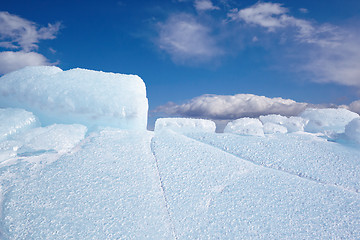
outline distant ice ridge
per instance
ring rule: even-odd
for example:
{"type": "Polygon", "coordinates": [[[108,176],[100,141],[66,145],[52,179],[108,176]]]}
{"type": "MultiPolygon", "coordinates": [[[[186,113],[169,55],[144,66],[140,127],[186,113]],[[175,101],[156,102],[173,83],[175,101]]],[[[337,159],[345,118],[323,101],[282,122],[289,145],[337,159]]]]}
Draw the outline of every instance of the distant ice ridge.
{"type": "Polygon", "coordinates": [[[159,131],[164,129],[168,129],[172,130],[176,132],[210,132],[214,133],[216,128],[216,126],[214,122],[210,120],[198,119],[176,118],[161,118],[156,120],[155,127],[155,131],[159,131]]]}
{"type": "Polygon", "coordinates": [[[124,129],[146,129],[147,123],[148,101],[146,97],[146,88],[144,83],[141,78],[135,75],[128,75],[111,73],[107,73],[76,68],[71,70],[63,71],[58,67],[50,66],[39,66],[35,67],[29,67],[7,74],[0,78],[0,107],[18,107],[32,112],[39,117],[40,121],[43,125],[49,125],[55,123],[60,123],[71,124],[75,123],[82,124],[90,128],[94,126],[109,126],[124,129]]]}

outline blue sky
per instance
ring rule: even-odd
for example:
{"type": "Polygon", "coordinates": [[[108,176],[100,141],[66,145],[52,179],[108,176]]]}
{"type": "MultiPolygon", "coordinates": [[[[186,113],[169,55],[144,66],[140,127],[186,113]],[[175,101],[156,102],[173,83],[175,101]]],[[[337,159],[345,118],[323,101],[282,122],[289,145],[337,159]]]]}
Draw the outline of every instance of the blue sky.
{"type": "MultiPolygon", "coordinates": [[[[146,82],[151,111],[169,102],[174,102],[160,108],[168,114],[187,116],[186,111],[200,102],[204,106],[203,94],[213,94],[220,101],[224,100],[220,95],[251,94],[272,98],[279,97],[296,101],[317,104],[348,104],[359,99],[360,89],[360,0],[276,1],[186,0],[152,1],[40,1],[12,0],[1,3],[0,38],[0,70],[2,74],[24,65],[54,64],[65,70],[76,67],[113,72],[137,74],[146,82]],[[191,104],[185,109],[177,110],[186,103],[191,104]]],[[[205,107],[198,110],[198,116],[207,115],[209,109],[205,107]]],[[[216,107],[221,108],[221,102],[217,102],[216,107]]],[[[225,101],[235,101],[229,98],[225,101]]]]}

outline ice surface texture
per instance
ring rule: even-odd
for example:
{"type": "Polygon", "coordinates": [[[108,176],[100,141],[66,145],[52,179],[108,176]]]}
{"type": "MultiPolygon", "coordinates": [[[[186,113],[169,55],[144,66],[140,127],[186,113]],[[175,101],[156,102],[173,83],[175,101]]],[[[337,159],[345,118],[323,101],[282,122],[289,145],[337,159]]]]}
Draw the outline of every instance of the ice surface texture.
{"type": "MultiPolygon", "coordinates": [[[[277,169],[273,169],[262,165],[258,166],[249,161],[237,157],[219,149],[170,131],[163,131],[155,134],[153,141],[153,149],[158,163],[160,175],[162,180],[171,218],[173,222],[177,239],[358,239],[360,235],[360,197],[359,193],[305,178],[277,169]]],[[[244,138],[264,139],[262,138],[227,134],[238,137],[236,144],[241,145],[244,138]]],[[[198,133],[193,133],[199,136],[216,135],[220,137],[224,134],[198,133]]]]}
{"type": "Polygon", "coordinates": [[[137,75],[129,75],[100,72],[82,69],[74,69],[63,72],[60,68],[48,66],[40,66],[38,67],[29,67],[7,74],[0,78],[0,107],[20,107],[32,112],[39,117],[42,124],[47,125],[55,123],[63,123],[70,124],[77,123],[85,125],[90,128],[96,125],[110,126],[125,129],[146,129],[147,123],[148,102],[146,96],[146,90],[144,82],[137,75]]]}
{"type": "Polygon", "coordinates": [[[360,193],[360,148],[355,148],[341,144],[327,141],[327,140],[308,133],[298,133],[274,135],[266,135],[266,137],[261,138],[253,136],[243,136],[232,134],[223,134],[191,133],[188,136],[228,152],[241,158],[246,159],[256,164],[284,171],[292,174],[296,176],[304,177],[311,180],[324,183],[335,186],[339,186],[347,190],[360,193]]]}
{"type": "Polygon", "coordinates": [[[214,122],[210,120],[198,119],[176,118],[161,118],[156,120],[155,127],[155,131],[159,131],[165,129],[170,129],[177,132],[215,132],[216,126],[214,122]]]}
{"type": "Polygon", "coordinates": [[[320,132],[327,133],[343,133],[345,130],[345,126],[351,121],[355,118],[359,118],[359,115],[346,109],[339,108],[341,109],[306,109],[300,116],[305,119],[308,119],[309,121],[305,127],[305,131],[310,132],[316,133],[320,132]]]}
{"type": "Polygon", "coordinates": [[[0,141],[5,139],[12,135],[19,133],[36,126],[40,124],[39,123],[37,119],[33,114],[22,109],[15,109],[9,108],[7,109],[0,109],[0,141]]]}
{"type": "Polygon", "coordinates": [[[150,147],[151,133],[143,131],[138,133],[115,130],[105,130],[98,134],[90,137],[83,144],[80,150],[73,154],[64,155],[57,161],[38,172],[29,172],[22,164],[15,169],[23,175],[13,185],[13,189],[7,196],[5,200],[3,225],[5,225],[5,236],[10,239],[173,239],[173,231],[170,223],[155,161],[150,147]]]}

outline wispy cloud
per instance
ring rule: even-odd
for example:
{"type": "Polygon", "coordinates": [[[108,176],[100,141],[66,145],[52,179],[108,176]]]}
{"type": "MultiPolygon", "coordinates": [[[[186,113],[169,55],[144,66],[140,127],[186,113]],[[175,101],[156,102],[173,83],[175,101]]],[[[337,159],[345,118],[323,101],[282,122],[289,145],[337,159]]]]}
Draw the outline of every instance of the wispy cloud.
{"type": "Polygon", "coordinates": [[[14,49],[21,49],[27,52],[38,48],[38,42],[41,40],[50,39],[54,39],[60,27],[60,23],[50,24],[46,27],[39,27],[33,22],[27,20],[15,15],[11,14],[7,12],[0,12],[0,46],[5,48],[14,49]]]}
{"type": "Polygon", "coordinates": [[[264,28],[271,32],[281,29],[290,28],[295,28],[297,33],[295,39],[301,42],[317,44],[322,46],[327,45],[335,45],[338,43],[339,37],[335,27],[328,25],[316,26],[311,22],[307,20],[296,18],[288,14],[289,10],[281,5],[283,4],[266,2],[266,3],[260,2],[252,6],[240,10],[236,9],[231,10],[228,16],[232,21],[242,21],[247,24],[255,26],[259,26],[264,28]]]}
{"type": "Polygon", "coordinates": [[[348,86],[354,86],[360,88],[360,41],[359,43],[360,32],[356,33],[356,29],[355,31],[343,31],[342,40],[339,44],[332,46],[326,46],[315,49],[308,50],[308,63],[304,65],[303,69],[313,74],[312,80],[316,82],[329,83],[335,83],[348,86]]]}
{"type": "Polygon", "coordinates": [[[225,119],[229,120],[244,117],[257,117],[261,115],[274,114],[280,114],[286,116],[292,116],[297,115],[305,109],[307,105],[306,103],[299,103],[289,99],[275,98],[270,98],[249,94],[239,94],[235,95],[204,95],[194,98],[183,104],[179,105],[172,103],[160,106],[153,111],[159,112],[174,116],[191,117],[205,118],[219,120],[225,119]]]}
{"type": "MultiPolygon", "coordinates": [[[[199,14],[171,13],[166,21],[158,24],[158,47],[170,55],[174,62],[190,64],[206,62],[227,54],[233,55],[246,48],[255,45],[260,46],[265,42],[267,51],[277,51],[276,56],[283,56],[278,64],[286,66],[290,63],[297,66],[292,68],[295,72],[304,71],[306,75],[301,75],[314,82],[329,83],[334,83],[342,85],[360,87],[360,45],[359,41],[360,31],[355,28],[351,29],[341,26],[337,26],[327,23],[319,23],[312,19],[295,17],[283,4],[268,2],[259,2],[251,6],[242,9],[232,8],[233,2],[227,2],[227,7],[217,8],[211,0],[189,0],[184,4],[192,4],[199,14]],[[291,46],[291,60],[283,51],[291,46]],[[278,41],[281,46],[277,45],[271,48],[272,40],[278,41]],[[218,14],[213,14],[209,10],[218,9],[218,14]]],[[[304,8],[299,9],[303,14],[308,11],[304,8]]]]}
{"type": "Polygon", "coordinates": [[[159,24],[159,37],[158,41],[159,47],[171,55],[172,59],[177,62],[182,62],[187,60],[194,61],[207,61],[218,55],[222,54],[221,50],[217,45],[215,38],[211,34],[211,28],[200,23],[194,16],[187,14],[174,14],[169,17],[166,22],[159,24]]]}
{"type": "Polygon", "coordinates": [[[220,8],[216,6],[214,6],[211,0],[195,0],[194,2],[194,6],[197,11],[202,11],[215,10],[219,10],[220,8]]]}
{"type": "Polygon", "coordinates": [[[49,62],[46,57],[38,53],[34,52],[38,49],[40,40],[55,39],[61,25],[59,22],[54,24],[49,24],[45,27],[40,27],[35,23],[7,12],[0,12],[0,48],[11,50],[17,50],[16,52],[12,51],[8,51],[0,52],[0,75],[29,65],[49,65],[49,62]]]}

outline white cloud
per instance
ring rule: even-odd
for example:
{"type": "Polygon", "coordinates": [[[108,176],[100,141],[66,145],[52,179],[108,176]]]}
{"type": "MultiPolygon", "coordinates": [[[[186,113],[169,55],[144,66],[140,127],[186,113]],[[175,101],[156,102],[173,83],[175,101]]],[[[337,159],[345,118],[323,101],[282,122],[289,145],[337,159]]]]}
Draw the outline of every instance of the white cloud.
{"type": "Polygon", "coordinates": [[[34,52],[24,52],[20,51],[18,52],[7,51],[3,52],[0,52],[0,74],[4,74],[24,67],[27,66],[48,65],[49,65],[49,63],[47,59],[42,55],[38,53],[34,52]]]}
{"type": "Polygon", "coordinates": [[[305,65],[304,70],[309,71],[314,75],[312,81],[324,83],[335,83],[348,86],[360,87],[360,44],[358,40],[360,34],[353,32],[352,34],[344,31],[343,38],[339,44],[332,46],[324,46],[316,49],[312,49],[308,60],[308,64],[305,65]]]}
{"type": "Polygon", "coordinates": [[[269,98],[262,96],[258,96],[250,94],[239,94],[235,95],[204,95],[194,98],[183,104],[179,105],[171,103],[161,106],[155,109],[155,112],[161,112],[170,115],[188,117],[195,117],[221,120],[222,119],[235,119],[243,117],[257,117],[261,115],[274,114],[280,114],[286,116],[292,116],[297,115],[305,109],[307,105],[306,103],[299,103],[289,99],[275,98],[269,98]]]}
{"type": "Polygon", "coordinates": [[[216,56],[221,54],[222,52],[217,46],[215,39],[211,34],[211,30],[210,28],[199,23],[193,16],[186,14],[177,14],[169,17],[169,18],[165,23],[159,24],[159,38],[158,43],[160,48],[164,50],[169,54],[170,54],[174,61],[181,62],[186,60],[197,61],[206,61],[211,59],[216,56]]]}
{"type": "Polygon", "coordinates": [[[50,39],[54,39],[60,27],[60,23],[50,24],[46,27],[39,28],[36,24],[32,22],[7,12],[0,12],[0,46],[5,48],[14,49],[21,49],[25,51],[31,51],[38,48],[38,44],[39,40],[50,39]]]}
{"type": "Polygon", "coordinates": [[[195,7],[197,11],[201,11],[214,10],[219,10],[220,8],[216,6],[214,6],[212,2],[210,1],[212,0],[195,0],[194,4],[194,8],[195,7]]]}
{"type": "Polygon", "coordinates": [[[301,42],[317,44],[322,46],[327,45],[337,45],[339,38],[334,27],[330,25],[316,26],[309,21],[293,17],[288,14],[289,10],[278,3],[269,3],[271,2],[264,3],[260,2],[252,6],[241,10],[233,9],[227,16],[233,21],[242,21],[249,25],[260,26],[272,32],[279,29],[292,28],[296,29],[297,34],[295,39],[301,42]]]}
{"type": "Polygon", "coordinates": [[[0,47],[13,50],[14,49],[19,51],[6,51],[0,52],[0,74],[4,74],[27,66],[46,65],[50,64],[46,57],[33,51],[38,49],[39,40],[54,39],[60,27],[60,23],[50,24],[46,27],[40,27],[36,24],[20,17],[6,12],[0,12],[0,47]]]}
{"type": "Polygon", "coordinates": [[[285,25],[284,21],[282,21],[280,17],[287,12],[286,8],[282,7],[282,5],[277,3],[258,3],[250,7],[240,10],[234,9],[227,15],[233,20],[242,20],[250,24],[260,25],[261,26],[272,30],[279,27],[284,27],[285,25]]]}
{"type": "Polygon", "coordinates": [[[357,113],[360,114],[360,100],[359,100],[352,102],[349,106],[349,110],[357,113]]]}

